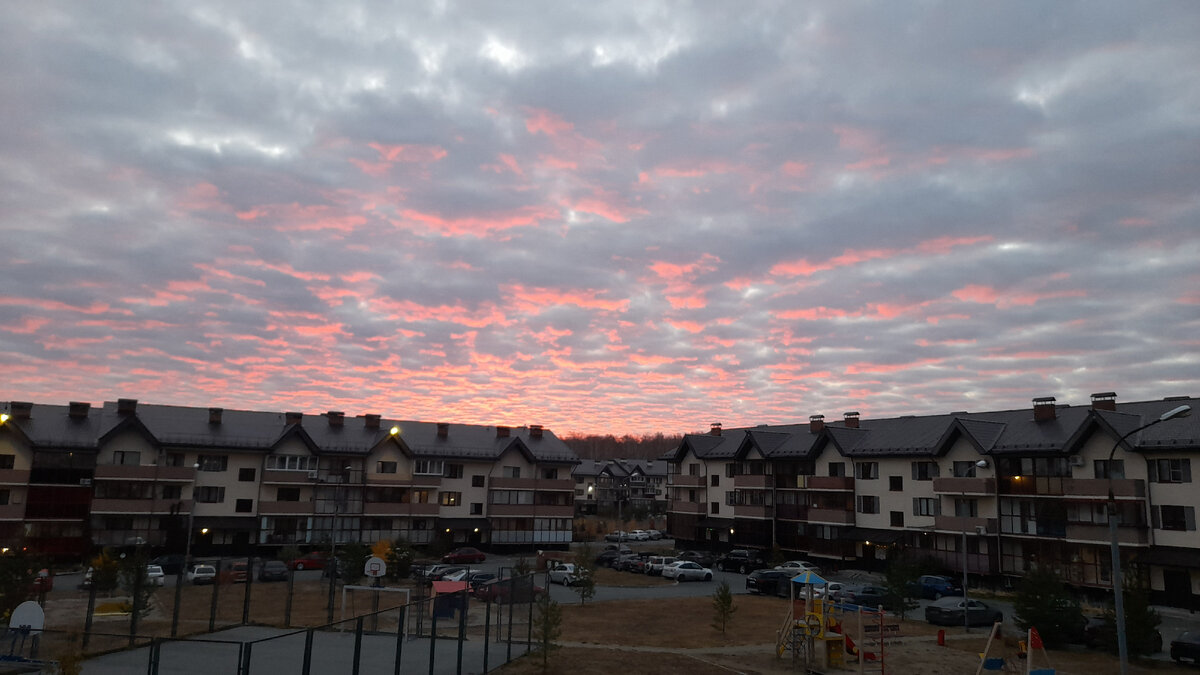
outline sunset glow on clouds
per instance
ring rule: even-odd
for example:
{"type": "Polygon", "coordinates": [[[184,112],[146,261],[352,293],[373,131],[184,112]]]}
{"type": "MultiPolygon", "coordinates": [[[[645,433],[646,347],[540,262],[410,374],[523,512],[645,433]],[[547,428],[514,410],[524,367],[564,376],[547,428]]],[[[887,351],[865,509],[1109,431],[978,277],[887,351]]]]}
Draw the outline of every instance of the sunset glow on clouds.
{"type": "Polygon", "coordinates": [[[1021,407],[1037,395],[1082,404],[1092,392],[1116,390],[1123,401],[1200,392],[1200,69],[1200,12],[1187,3],[1142,7],[1118,2],[995,5],[817,4],[684,6],[673,3],[353,5],[201,2],[112,9],[94,3],[0,5],[0,229],[1,398],[51,403],[131,397],[154,403],[276,410],[372,412],[398,418],[485,424],[542,424],[557,432],[690,432],[708,427],[798,422],[857,409],[864,417],[1021,407]]]}

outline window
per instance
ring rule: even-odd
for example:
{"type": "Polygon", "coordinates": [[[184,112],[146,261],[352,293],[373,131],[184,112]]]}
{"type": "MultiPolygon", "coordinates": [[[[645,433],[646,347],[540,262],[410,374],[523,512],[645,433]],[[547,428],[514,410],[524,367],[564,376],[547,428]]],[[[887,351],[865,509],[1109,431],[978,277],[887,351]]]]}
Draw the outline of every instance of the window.
{"type": "Polygon", "coordinates": [[[969,498],[954,498],[954,511],[956,517],[965,517],[974,518],[978,517],[978,500],[969,498]]]}
{"type": "Polygon", "coordinates": [[[413,473],[416,475],[432,475],[441,476],[444,471],[444,465],[442,460],[415,460],[414,463],[413,473]]]}
{"type": "Polygon", "coordinates": [[[235,505],[235,511],[241,513],[250,513],[253,509],[253,499],[237,499],[235,505]]]}
{"type": "Polygon", "coordinates": [[[284,502],[296,502],[300,501],[300,488],[294,487],[281,487],[277,489],[277,501],[284,502]]]}
{"type": "MultiPolygon", "coordinates": [[[[485,475],[472,475],[472,487],[485,487],[485,475]]],[[[582,482],[582,479],[579,481],[582,482]]]]}
{"type": "Polygon", "coordinates": [[[1194,507],[1188,506],[1181,506],[1163,505],[1155,507],[1158,523],[1154,524],[1158,529],[1181,531],[1192,531],[1196,530],[1195,514],[1194,507]]]}
{"type": "Polygon", "coordinates": [[[725,473],[726,477],[731,478],[736,475],[737,465],[736,463],[725,463],[725,473]]]}
{"type": "Polygon", "coordinates": [[[688,494],[688,503],[698,503],[697,496],[697,491],[694,489],[689,489],[688,494]]]}
{"type": "Polygon", "coordinates": [[[880,501],[878,496],[861,495],[857,497],[857,511],[866,514],[875,514],[879,513],[880,507],[880,501]]]}
{"type": "Polygon", "coordinates": [[[164,460],[164,466],[171,467],[184,467],[185,457],[183,453],[166,453],[164,460]]]}
{"type": "Polygon", "coordinates": [[[845,462],[831,462],[828,466],[828,475],[831,477],[846,477],[845,462]]]}
{"type": "Polygon", "coordinates": [[[267,460],[266,469],[271,470],[308,471],[313,471],[317,470],[317,458],[313,456],[279,455],[267,456],[267,460]]]}
{"type": "Polygon", "coordinates": [[[198,458],[199,470],[210,472],[222,472],[227,470],[228,457],[224,455],[200,455],[198,458]]]}
{"type": "Polygon", "coordinates": [[[122,465],[135,466],[140,465],[140,452],[134,451],[114,451],[113,456],[113,465],[122,465]]]}
{"type": "Polygon", "coordinates": [[[904,527],[904,513],[900,511],[890,511],[890,523],[891,527],[904,527]]]}
{"type": "Polygon", "coordinates": [[[194,489],[194,498],[197,503],[222,503],[224,499],[225,488],[216,486],[199,486],[194,489]]]}
{"type": "Polygon", "coordinates": [[[913,516],[935,516],[940,515],[939,501],[935,498],[913,498],[913,516]]]}
{"type": "Polygon", "coordinates": [[[176,485],[163,485],[162,487],[161,498],[165,500],[180,500],[182,497],[182,486],[176,485]]]}
{"type": "Polygon", "coordinates": [[[860,462],[855,464],[855,478],[861,480],[878,479],[878,462],[860,462]]]}
{"type": "Polygon", "coordinates": [[[256,478],[256,468],[240,468],[238,480],[242,482],[253,482],[256,478]]]}
{"type": "Polygon", "coordinates": [[[376,472],[380,474],[393,474],[397,473],[397,462],[393,461],[379,461],[377,464],[377,468],[376,472]]]}
{"type": "Polygon", "coordinates": [[[903,491],[903,476],[889,476],[889,491],[903,491]]]}
{"type": "Polygon", "coordinates": [[[916,481],[929,481],[939,476],[939,468],[936,462],[924,461],[914,461],[912,464],[912,479],[916,481]]]}
{"type": "Polygon", "coordinates": [[[690,463],[688,466],[688,474],[691,476],[696,476],[700,475],[699,470],[700,466],[696,463],[690,463]]]}
{"type": "Polygon", "coordinates": [[[410,494],[411,496],[411,503],[420,503],[422,504],[429,503],[430,495],[431,494],[429,490],[412,490],[410,494]]]}
{"type": "Polygon", "coordinates": [[[0,454],[0,469],[13,469],[15,464],[15,454],[0,454]]]}
{"type": "Polygon", "coordinates": [[[521,467],[517,466],[504,466],[502,469],[502,476],[505,478],[521,478],[521,467]]]}
{"type": "Polygon", "coordinates": [[[10,494],[11,494],[9,489],[0,489],[0,505],[8,505],[10,502],[10,494]]]}
{"type": "Polygon", "coordinates": [[[711,487],[719,487],[719,475],[715,473],[711,475],[711,487]]]}
{"type": "Polygon", "coordinates": [[[446,464],[443,476],[446,478],[455,479],[459,479],[463,477],[464,473],[462,464],[446,464]]]}
{"type": "Polygon", "coordinates": [[[412,521],[411,528],[413,530],[424,530],[428,529],[427,521],[424,519],[415,519],[412,521]]]}
{"type": "Polygon", "coordinates": [[[444,491],[439,494],[440,500],[440,505],[449,507],[458,506],[461,504],[461,492],[450,492],[444,491]]]}
{"type": "Polygon", "coordinates": [[[546,468],[541,471],[541,478],[545,480],[558,480],[558,468],[546,468]]]}
{"type": "Polygon", "coordinates": [[[977,475],[976,471],[977,467],[974,461],[954,461],[952,465],[953,477],[968,477],[973,478],[977,475]]]}
{"type": "Polygon", "coordinates": [[[483,503],[470,503],[470,515],[482,515],[483,511],[483,503]]]}
{"type": "Polygon", "coordinates": [[[1169,483],[1191,483],[1190,459],[1159,459],[1150,463],[1150,482],[1169,483]]]}
{"type": "Polygon", "coordinates": [[[1094,460],[1094,477],[1097,479],[1124,479],[1125,477],[1123,460],[1094,460]]]}
{"type": "Polygon", "coordinates": [[[712,501],[710,505],[710,514],[718,514],[719,512],[720,503],[716,501],[712,501]]]}

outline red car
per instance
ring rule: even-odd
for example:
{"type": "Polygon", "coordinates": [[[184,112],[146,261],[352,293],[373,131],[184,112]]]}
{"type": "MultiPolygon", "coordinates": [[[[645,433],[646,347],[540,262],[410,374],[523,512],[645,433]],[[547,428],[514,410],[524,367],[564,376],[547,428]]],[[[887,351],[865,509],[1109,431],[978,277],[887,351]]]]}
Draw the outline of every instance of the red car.
{"type": "Polygon", "coordinates": [[[328,561],[328,553],[323,551],[314,551],[292,560],[287,563],[289,569],[295,570],[316,569],[324,569],[328,561]]]}
{"type": "Polygon", "coordinates": [[[486,558],[485,554],[477,549],[469,547],[464,547],[447,554],[442,559],[442,563],[455,564],[476,564],[484,562],[486,558]]]}

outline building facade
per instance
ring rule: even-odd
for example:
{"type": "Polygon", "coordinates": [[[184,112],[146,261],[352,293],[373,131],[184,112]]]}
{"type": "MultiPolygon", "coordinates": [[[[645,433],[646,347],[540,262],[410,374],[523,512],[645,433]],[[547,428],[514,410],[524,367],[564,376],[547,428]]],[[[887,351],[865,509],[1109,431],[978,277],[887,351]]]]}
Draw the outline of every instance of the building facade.
{"type": "Polygon", "coordinates": [[[806,425],[761,426],[686,436],[678,449],[668,457],[668,530],[680,541],[723,547],[773,548],[838,564],[880,568],[897,548],[941,561],[947,570],[962,571],[983,577],[1016,578],[1036,564],[1053,565],[1073,586],[1108,589],[1112,585],[1107,501],[1110,488],[1115,498],[1121,559],[1147,568],[1156,600],[1190,607],[1200,602],[1200,543],[1195,520],[1200,494],[1191,481],[1190,460],[1200,452],[1200,416],[1169,420],[1121,438],[1180,405],[1197,406],[1197,399],[1186,397],[1118,404],[1115,393],[1093,394],[1091,406],[1062,406],[1052,398],[1037,398],[1028,409],[867,420],[852,412],[834,424],[815,414],[806,425]]]}
{"type": "Polygon", "coordinates": [[[574,469],[576,507],[579,514],[592,514],[603,513],[607,515],[629,516],[638,511],[651,515],[664,513],[667,505],[666,492],[667,463],[661,460],[623,459],[582,460],[574,469]]]}
{"type": "Polygon", "coordinates": [[[562,441],[540,426],[494,427],[388,420],[372,413],[351,418],[336,410],[318,415],[150,405],[124,398],[95,409],[85,402],[59,406],[10,401],[0,409],[0,547],[23,546],[36,553],[67,558],[83,556],[98,547],[147,545],[159,550],[183,550],[189,530],[197,553],[244,553],[255,548],[403,539],[416,545],[441,539],[448,543],[500,546],[565,545],[571,541],[575,483],[570,474],[578,459],[562,441]]]}

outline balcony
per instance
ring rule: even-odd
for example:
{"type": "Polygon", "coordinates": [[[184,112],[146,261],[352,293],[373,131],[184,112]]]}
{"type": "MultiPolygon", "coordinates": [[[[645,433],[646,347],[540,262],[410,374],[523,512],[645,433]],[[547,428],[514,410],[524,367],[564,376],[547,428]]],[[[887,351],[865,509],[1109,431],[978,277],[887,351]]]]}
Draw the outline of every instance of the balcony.
{"type": "Polygon", "coordinates": [[[855,512],[841,509],[823,509],[810,507],[808,511],[808,522],[812,523],[842,525],[850,525],[855,523],[855,512]]]}
{"type": "Polygon", "coordinates": [[[995,493],[994,483],[992,479],[981,477],[941,477],[932,479],[934,493],[978,495],[990,495],[995,493]]]}
{"type": "Polygon", "coordinates": [[[90,511],[94,513],[109,514],[170,514],[175,505],[182,505],[179,512],[185,515],[192,510],[193,501],[189,500],[113,499],[92,499],[90,511]]]}
{"type": "Polygon", "coordinates": [[[997,519],[977,517],[964,517],[944,515],[936,515],[934,519],[934,529],[938,531],[960,533],[965,531],[969,534],[978,534],[978,527],[983,527],[985,534],[995,534],[999,531],[997,519]]]}
{"type": "Polygon", "coordinates": [[[25,485],[29,483],[30,470],[8,469],[0,469],[0,485],[25,485]]]}
{"type": "Polygon", "coordinates": [[[24,504],[10,504],[0,506],[0,520],[4,520],[8,521],[15,520],[23,520],[25,515],[25,508],[24,504]]]}
{"type": "MultiPolygon", "coordinates": [[[[1101,497],[1107,499],[1110,481],[1106,479],[1072,479],[1063,479],[1063,496],[1101,497]]],[[[1145,498],[1145,481],[1138,479],[1113,479],[1111,483],[1115,498],[1145,498]]]]}
{"type": "Polygon", "coordinates": [[[808,555],[825,558],[830,558],[840,560],[854,560],[857,556],[855,543],[850,541],[838,540],[833,540],[810,538],[809,542],[808,555]]]}
{"type": "MultiPolygon", "coordinates": [[[[1073,541],[1099,543],[1107,545],[1111,542],[1109,529],[1107,525],[1093,524],[1077,524],[1069,523],[1066,527],[1066,539],[1073,541]]],[[[1125,526],[1118,525],[1118,540],[1120,544],[1139,546],[1145,546],[1149,544],[1149,532],[1147,527],[1125,526]]]]}
{"type": "Polygon", "coordinates": [[[762,474],[760,475],[738,475],[733,478],[733,484],[735,488],[768,488],[773,486],[773,476],[762,474]]]}
{"type": "Polygon", "coordinates": [[[261,515],[309,515],[313,513],[313,502],[307,501],[259,501],[258,512],[261,515]]]}
{"type": "Polygon", "coordinates": [[[706,504],[681,501],[672,501],[669,507],[669,511],[673,513],[703,515],[706,511],[706,504]]]}
{"type": "Polygon", "coordinates": [[[750,518],[761,519],[770,518],[772,514],[772,507],[768,506],[754,505],[734,505],[734,516],[738,518],[750,518]]]}
{"type": "Polygon", "coordinates": [[[574,516],[574,505],[562,505],[506,504],[488,504],[488,515],[492,517],[509,516],[539,517],[552,518],[570,518],[574,516]]]}
{"type": "Polygon", "coordinates": [[[368,473],[365,477],[366,485],[371,486],[396,487],[407,487],[412,485],[413,481],[413,477],[409,474],[392,473],[388,474],[368,473]]]}
{"type": "Polygon", "coordinates": [[[498,477],[491,477],[489,481],[489,487],[493,489],[515,489],[549,491],[573,491],[576,485],[573,479],[510,478],[498,477]]]}
{"type": "Polygon", "coordinates": [[[317,482],[315,477],[310,478],[309,472],[305,471],[271,470],[264,470],[262,473],[262,483],[267,484],[311,484],[317,482]]]}
{"type": "Polygon", "coordinates": [[[809,476],[806,481],[808,490],[837,491],[854,491],[854,478],[842,476],[809,476]]]}
{"type": "Polygon", "coordinates": [[[95,480],[129,480],[136,481],[181,482],[192,482],[195,478],[196,470],[192,467],[172,467],[153,465],[96,465],[94,475],[95,480]]]}
{"type": "Polygon", "coordinates": [[[678,487],[692,487],[701,488],[705,486],[705,476],[697,475],[675,474],[668,474],[668,485],[678,487]]]}
{"type": "Polygon", "coordinates": [[[792,504],[779,504],[775,506],[776,511],[776,515],[779,519],[788,520],[803,521],[807,520],[809,515],[807,506],[792,504]]]}

